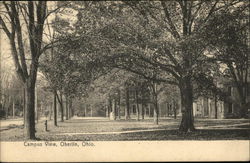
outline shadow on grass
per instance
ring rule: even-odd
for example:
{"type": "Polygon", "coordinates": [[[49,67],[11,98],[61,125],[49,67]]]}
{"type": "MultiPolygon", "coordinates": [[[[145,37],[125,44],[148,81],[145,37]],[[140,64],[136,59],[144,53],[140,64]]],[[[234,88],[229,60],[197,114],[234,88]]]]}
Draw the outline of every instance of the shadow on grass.
{"type": "Polygon", "coordinates": [[[186,132],[188,133],[181,132],[176,129],[169,129],[171,130],[150,131],[136,132],[132,133],[112,134],[104,134],[96,135],[98,134],[84,135],[70,135],[72,136],[66,135],[40,135],[41,140],[58,141],[156,141],[173,140],[177,141],[186,140],[199,140],[203,141],[210,140],[249,140],[250,132],[250,131],[246,129],[237,130],[231,129],[225,130],[215,129],[217,130],[207,129],[197,129],[196,131],[192,132],[186,132]]]}
{"type": "Polygon", "coordinates": [[[11,129],[18,128],[23,129],[24,127],[24,125],[18,125],[12,124],[10,125],[5,128],[0,129],[0,133],[2,131],[6,131],[11,129]]]}
{"type": "Polygon", "coordinates": [[[87,120],[67,120],[63,122],[60,123],[94,123],[92,122],[98,123],[109,122],[109,120],[91,120],[85,119],[87,120]]]}
{"type": "Polygon", "coordinates": [[[226,129],[228,130],[222,129],[215,129],[217,130],[209,129],[197,129],[196,131],[192,132],[179,132],[181,131],[175,129],[175,130],[152,131],[146,131],[139,133],[127,133],[121,134],[128,138],[127,140],[248,140],[250,137],[250,131],[247,129],[236,129],[238,130],[232,129],[226,129]]]}

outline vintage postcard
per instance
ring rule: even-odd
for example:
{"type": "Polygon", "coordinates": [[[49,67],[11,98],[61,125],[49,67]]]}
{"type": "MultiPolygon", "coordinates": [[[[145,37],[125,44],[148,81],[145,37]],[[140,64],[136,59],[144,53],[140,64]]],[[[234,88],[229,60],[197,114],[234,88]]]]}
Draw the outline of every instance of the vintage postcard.
{"type": "Polygon", "coordinates": [[[165,161],[249,161],[250,117],[250,64],[249,41],[249,1],[235,0],[215,0],[211,1],[195,0],[155,0],[150,1],[126,0],[122,1],[0,1],[0,162],[102,162],[165,161]]]}

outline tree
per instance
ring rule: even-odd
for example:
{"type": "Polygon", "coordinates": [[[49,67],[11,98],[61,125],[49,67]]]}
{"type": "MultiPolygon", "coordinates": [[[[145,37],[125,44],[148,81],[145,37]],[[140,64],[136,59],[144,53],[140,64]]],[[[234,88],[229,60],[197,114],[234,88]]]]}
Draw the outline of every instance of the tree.
{"type": "Polygon", "coordinates": [[[42,53],[51,47],[51,43],[45,43],[43,39],[44,31],[45,27],[45,21],[52,13],[57,11],[60,8],[48,10],[46,1],[32,2],[34,1],[24,2],[18,2],[12,1],[10,2],[1,2],[1,8],[4,8],[1,12],[0,21],[1,26],[3,30],[9,39],[11,48],[11,52],[15,66],[16,72],[19,78],[22,82],[25,88],[25,134],[28,139],[35,139],[35,115],[34,111],[35,85],[36,81],[39,62],[39,59],[42,53]],[[29,45],[27,45],[25,41],[27,38],[29,45]],[[22,28],[25,26],[27,28],[22,28]],[[24,26],[21,25],[24,23],[24,26]],[[28,38],[25,37],[28,36],[28,38]]]}
{"type": "Polygon", "coordinates": [[[245,117],[247,112],[247,92],[249,92],[249,67],[250,63],[249,56],[249,42],[248,44],[249,36],[249,3],[245,2],[241,2],[245,4],[240,7],[235,7],[230,10],[223,10],[212,17],[212,19],[208,23],[206,29],[203,34],[203,40],[209,43],[210,49],[215,49],[211,53],[210,61],[219,63],[220,67],[224,67],[224,72],[220,72],[225,76],[231,80],[231,86],[235,86],[239,96],[240,117],[245,117]],[[209,35],[211,37],[206,37],[209,35]]]}
{"type": "MultiPolygon", "coordinates": [[[[131,1],[129,2],[125,2],[133,11],[142,17],[141,21],[137,20],[140,23],[132,22],[135,24],[134,29],[131,30],[132,36],[128,36],[132,40],[131,44],[135,44],[137,46],[129,45],[122,37],[126,37],[127,31],[123,29],[118,31],[112,31],[111,33],[117,33],[121,36],[115,36],[117,42],[122,42],[123,46],[115,52],[117,58],[119,59],[125,56],[126,52],[129,53],[129,57],[133,59],[135,67],[131,66],[131,64],[124,64],[121,66],[128,65],[124,67],[141,75],[145,76],[145,73],[135,68],[138,65],[143,66],[147,69],[151,68],[148,66],[156,67],[170,76],[165,82],[171,84],[177,84],[180,90],[182,107],[182,120],[180,126],[180,131],[193,131],[194,129],[192,113],[193,93],[194,68],[201,56],[203,56],[207,45],[200,41],[197,35],[204,27],[207,22],[214,13],[224,8],[228,8],[236,4],[240,4],[240,1],[234,1],[227,3],[217,1],[213,2],[195,1],[172,1],[146,2],[131,1]],[[160,37],[154,36],[152,37],[156,40],[152,41],[149,37],[147,40],[148,33],[154,33],[152,29],[153,24],[157,22],[157,26],[165,30],[164,31],[156,27],[155,30],[161,30],[160,37]],[[163,38],[165,33],[170,34],[163,38]],[[140,32],[136,29],[139,29],[144,32],[140,32]],[[148,63],[146,64],[141,64],[141,62],[148,63]],[[144,28],[139,28],[144,25],[144,28]]],[[[146,76],[148,78],[154,78],[154,76],[146,76]]],[[[115,30],[118,28],[109,28],[115,30]]]]}
{"type": "Polygon", "coordinates": [[[163,82],[178,86],[180,90],[181,103],[182,109],[182,119],[179,130],[185,132],[194,130],[192,111],[193,97],[193,90],[195,75],[194,71],[199,59],[204,57],[207,44],[201,42],[198,33],[204,29],[206,24],[213,14],[225,8],[230,9],[230,7],[243,4],[239,1],[222,2],[218,0],[214,1],[193,1],[177,0],[175,1],[127,1],[105,2],[80,2],[72,3],[72,8],[77,11],[77,20],[72,29],[73,32],[68,34],[75,38],[69,41],[69,45],[77,45],[71,47],[91,56],[96,56],[98,62],[101,61],[107,65],[126,70],[140,75],[146,79],[156,82],[163,82]]]}
{"type": "Polygon", "coordinates": [[[37,5],[34,5],[34,2],[28,2],[28,4],[22,5],[18,3],[20,2],[15,2],[11,1],[11,3],[3,2],[7,14],[4,15],[7,16],[11,27],[8,26],[1,15],[0,19],[1,25],[4,31],[8,37],[10,42],[12,53],[11,53],[13,58],[18,76],[25,85],[26,95],[26,117],[25,121],[26,137],[30,139],[35,139],[34,101],[34,96],[35,96],[34,92],[37,73],[38,63],[39,56],[41,55],[44,20],[46,19],[46,2],[39,1],[37,5]],[[25,12],[29,16],[24,18],[28,29],[29,37],[31,57],[31,61],[29,69],[27,68],[27,64],[26,62],[27,54],[25,55],[23,39],[23,33],[20,20],[21,11],[25,12]],[[37,14],[35,18],[35,7],[38,14],[37,14]]]}

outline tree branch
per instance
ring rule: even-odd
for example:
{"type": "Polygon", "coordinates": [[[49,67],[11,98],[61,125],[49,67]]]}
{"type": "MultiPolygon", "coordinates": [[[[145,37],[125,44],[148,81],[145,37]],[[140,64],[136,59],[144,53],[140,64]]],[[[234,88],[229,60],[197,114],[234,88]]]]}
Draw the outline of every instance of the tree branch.
{"type": "Polygon", "coordinates": [[[173,38],[179,39],[180,37],[179,33],[178,33],[176,28],[172,21],[170,14],[168,10],[168,9],[167,5],[165,1],[161,1],[161,4],[162,6],[166,17],[169,25],[172,32],[170,33],[175,37],[173,38]]]}
{"type": "Polygon", "coordinates": [[[1,16],[0,17],[0,23],[2,27],[8,38],[12,37],[11,36],[11,34],[6,25],[1,16]]]}
{"type": "Polygon", "coordinates": [[[23,41],[22,35],[21,24],[20,26],[19,16],[15,6],[16,5],[12,0],[11,2],[11,8],[13,15],[15,23],[15,27],[17,34],[17,38],[18,48],[19,52],[20,60],[22,67],[23,74],[25,77],[26,79],[28,76],[28,74],[26,62],[24,50],[24,46],[22,41],[23,41]]]}

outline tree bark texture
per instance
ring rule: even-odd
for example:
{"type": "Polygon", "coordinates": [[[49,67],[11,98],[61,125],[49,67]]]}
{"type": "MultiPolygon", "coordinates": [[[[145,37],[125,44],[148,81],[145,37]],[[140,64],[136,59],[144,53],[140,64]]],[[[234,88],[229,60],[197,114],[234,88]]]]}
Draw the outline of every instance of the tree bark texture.
{"type": "Polygon", "coordinates": [[[186,132],[193,131],[195,130],[194,126],[192,110],[193,109],[192,104],[193,106],[193,92],[191,82],[191,78],[187,78],[181,83],[180,88],[181,97],[181,101],[182,109],[181,107],[182,114],[182,118],[181,123],[179,129],[181,131],[186,132]]]}
{"type": "Polygon", "coordinates": [[[36,139],[35,134],[35,101],[35,82],[30,80],[26,83],[26,88],[25,86],[26,92],[26,99],[25,118],[25,134],[28,139],[36,139]]]}

